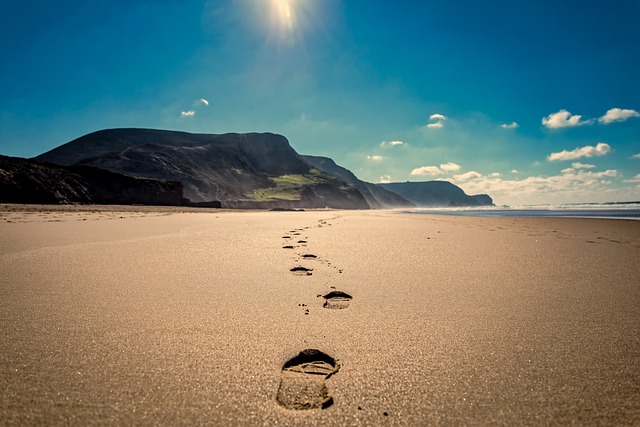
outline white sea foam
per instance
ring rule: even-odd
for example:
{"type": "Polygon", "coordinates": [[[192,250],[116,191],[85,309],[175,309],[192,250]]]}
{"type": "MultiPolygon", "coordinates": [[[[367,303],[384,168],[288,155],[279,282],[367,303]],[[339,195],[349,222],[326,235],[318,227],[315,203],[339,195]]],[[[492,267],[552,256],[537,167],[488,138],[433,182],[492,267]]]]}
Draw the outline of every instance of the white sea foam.
{"type": "Polygon", "coordinates": [[[640,202],[611,202],[609,203],[601,203],[530,205],[498,206],[470,207],[446,207],[418,208],[410,210],[406,210],[403,212],[420,213],[478,216],[537,216],[560,217],[584,217],[601,218],[624,219],[640,219],[640,202]]]}

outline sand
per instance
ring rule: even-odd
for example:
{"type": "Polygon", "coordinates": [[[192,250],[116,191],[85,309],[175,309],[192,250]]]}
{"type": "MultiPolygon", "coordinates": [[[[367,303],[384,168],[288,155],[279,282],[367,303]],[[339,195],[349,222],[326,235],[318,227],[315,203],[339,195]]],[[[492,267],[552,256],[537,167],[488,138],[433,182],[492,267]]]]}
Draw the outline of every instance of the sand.
{"type": "Polygon", "coordinates": [[[584,219],[460,217],[404,214],[391,211],[236,212],[110,207],[67,208],[2,206],[0,212],[0,425],[133,425],[570,425],[640,425],[640,221],[584,219]]]}

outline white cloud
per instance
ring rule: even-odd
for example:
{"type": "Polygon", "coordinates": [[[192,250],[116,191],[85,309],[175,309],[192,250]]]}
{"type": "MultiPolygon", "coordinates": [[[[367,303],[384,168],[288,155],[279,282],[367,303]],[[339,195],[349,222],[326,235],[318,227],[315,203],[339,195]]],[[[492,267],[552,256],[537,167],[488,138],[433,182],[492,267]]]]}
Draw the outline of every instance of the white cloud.
{"type": "Polygon", "coordinates": [[[182,116],[180,117],[192,117],[196,115],[196,112],[193,110],[189,110],[191,111],[182,111],[180,115],[182,116]]]}
{"type": "Polygon", "coordinates": [[[519,174],[517,173],[521,172],[516,169],[512,169],[511,172],[513,174],[519,174]]]}
{"type": "Polygon", "coordinates": [[[515,122],[511,122],[513,123],[509,123],[501,124],[500,127],[504,129],[514,129],[519,127],[519,124],[515,122]]]}
{"type": "Polygon", "coordinates": [[[461,166],[457,164],[452,162],[448,162],[439,166],[425,166],[411,170],[411,175],[426,175],[430,176],[441,175],[460,170],[461,166]]]}
{"type": "Polygon", "coordinates": [[[411,175],[418,176],[431,176],[440,175],[444,173],[439,167],[435,166],[425,166],[418,168],[414,169],[411,171],[411,175]]]}
{"type": "Polygon", "coordinates": [[[594,157],[601,156],[605,155],[611,151],[611,147],[607,143],[601,142],[594,146],[587,146],[575,148],[575,149],[570,151],[564,150],[560,152],[552,153],[546,158],[550,161],[554,161],[573,160],[578,159],[584,157],[594,157]]]}
{"type": "Polygon", "coordinates": [[[461,166],[458,164],[451,162],[447,162],[449,163],[442,164],[440,165],[440,169],[445,172],[452,172],[457,171],[461,169],[461,166]]]}
{"type": "Polygon", "coordinates": [[[391,177],[388,175],[384,175],[380,177],[379,182],[382,183],[390,183],[391,181],[391,177]]]}
{"type": "Polygon", "coordinates": [[[496,172],[494,172],[488,175],[491,178],[498,178],[502,176],[502,173],[496,172]]]}
{"type": "Polygon", "coordinates": [[[630,156],[634,159],[640,159],[640,153],[637,154],[630,156]]]}
{"type": "MultiPolygon", "coordinates": [[[[463,174],[446,180],[458,185],[468,194],[489,194],[497,205],[505,203],[510,205],[540,203],[544,204],[555,203],[567,203],[585,201],[607,200],[612,189],[612,179],[621,176],[617,170],[609,170],[598,172],[593,171],[575,170],[569,168],[560,174],[551,176],[531,176],[521,179],[506,179],[489,175],[483,175],[477,172],[463,174]]],[[[626,182],[640,182],[640,173],[634,179],[626,182]]]]}
{"type": "Polygon", "coordinates": [[[580,126],[589,124],[593,123],[593,120],[582,121],[582,115],[573,115],[568,111],[563,109],[555,113],[553,113],[542,119],[542,124],[546,127],[550,129],[556,129],[560,128],[580,126]]]}
{"type": "Polygon", "coordinates": [[[608,124],[616,122],[621,122],[633,117],[640,117],[640,113],[634,110],[628,109],[612,108],[607,111],[605,115],[599,118],[598,121],[603,124],[608,124]]]}
{"type": "Polygon", "coordinates": [[[462,174],[454,175],[453,179],[456,181],[467,181],[477,179],[482,177],[483,175],[478,172],[474,171],[470,171],[462,174]]]}
{"type": "Polygon", "coordinates": [[[209,101],[203,98],[199,99],[197,103],[201,103],[205,105],[206,106],[210,105],[209,104],[209,101]]]}
{"type": "Polygon", "coordinates": [[[367,159],[375,161],[381,161],[385,158],[383,156],[377,155],[367,155],[367,159]]]}
{"type": "Polygon", "coordinates": [[[442,128],[444,125],[444,121],[446,121],[447,117],[441,114],[432,114],[429,118],[429,120],[435,122],[427,124],[428,129],[429,128],[442,128]]]}
{"type": "Polygon", "coordinates": [[[392,147],[405,145],[406,144],[402,141],[398,140],[393,140],[395,141],[385,141],[381,142],[380,146],[383,147],[392,147]]]}
{"type": "Polygon", "coordinates": [[[609,170],[598,172],[578,170],[574,172],[574,175],[579,177],[583,179],[588,178],[598,178],[613,177],[617,177],[619,174],[617,170],[609,170]]]}
{"type": "Polygon", "coordinates": [[[578,162],[574,162],[573,164],[572,162],[572,168],[577,169],[592,169],[596,167],[595,165],[590,164],[586,164],[578,162]]]}

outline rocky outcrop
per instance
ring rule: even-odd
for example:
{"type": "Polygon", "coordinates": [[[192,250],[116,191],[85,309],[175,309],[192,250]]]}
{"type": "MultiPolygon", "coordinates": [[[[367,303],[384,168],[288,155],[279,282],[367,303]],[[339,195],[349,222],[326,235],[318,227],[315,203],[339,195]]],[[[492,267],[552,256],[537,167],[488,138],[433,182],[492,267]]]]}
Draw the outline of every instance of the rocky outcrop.
{"type": "Polygon", "coordinates": [[[21,158],[0,156],[0,202],[11,203],[69,204],[74,203],[115,204],[180,205],[185,203],[182,184],[178,182],[135,178],[87,166],[64,167],[21,158]]]}
{"type": "Polygon", "coordinates": [[[492,206],[494,201],[486,194],[481,195],[469,196],[459,187],[447,181],[428,181],[424,182],[406,182],[379,184],[376,185],[396,193],[420,207],[461,207],[492,206]]]}
{"type": "Polygon", "coordinates": [[[366,200],[370,207],[374,209],[406,207],[414,207],[414,204],[397,194],[371,183],[366,182],[359,179],[349,170],[336,164],[332,159],[326,157],[303,155],[302,158],[314,167],[330,175],[335,178],[343,181],[359,190],[366,200]]]}

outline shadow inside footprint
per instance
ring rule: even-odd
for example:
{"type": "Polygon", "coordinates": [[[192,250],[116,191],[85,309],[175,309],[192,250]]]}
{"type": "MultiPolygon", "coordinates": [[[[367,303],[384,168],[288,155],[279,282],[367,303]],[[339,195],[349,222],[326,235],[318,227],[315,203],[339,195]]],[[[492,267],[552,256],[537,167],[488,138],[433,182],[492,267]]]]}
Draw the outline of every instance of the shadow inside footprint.
{"type": "Polygon", "coordinates": [[[339,367],[336,361],[330,356],[316,349],[306,349],[283,365],[281,379],[277,394],[277,400],[279,404],[288,409],[299,410],[326,408],[333,404],[333,399],[329,394],[325,380],[338,371],[339,367]]]}
{"type": "Polygon", "coordinates": [[[312,269],[301,266],[298,266],[290,269],[290,270],[293,274],[298,275],[309,276],[313,274],[310,272],[314,270],[312,269]]]}
{"type": "Polygon", "coordinates": [[[348,307],[351,300],[352,300],[352,296],[344,292],[340,291],[333,291],[323,296],[323,298],[326,300],[323,306],[324,308],[333,309],[344,309],[348,307]]]}

